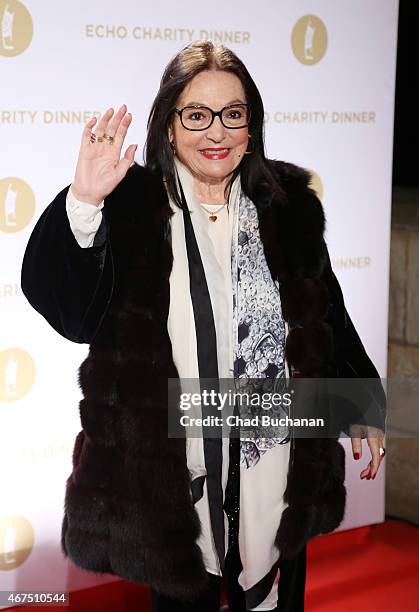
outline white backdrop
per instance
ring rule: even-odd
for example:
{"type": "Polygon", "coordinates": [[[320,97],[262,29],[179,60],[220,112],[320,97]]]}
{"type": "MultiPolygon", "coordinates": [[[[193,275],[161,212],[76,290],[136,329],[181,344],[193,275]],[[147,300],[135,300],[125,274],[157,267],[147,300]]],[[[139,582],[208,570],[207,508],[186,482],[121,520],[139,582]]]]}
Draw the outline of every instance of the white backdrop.
{"type": "MultiPolygon", "coordinates": [[[[342,285],[348,310],[381,376],[386,377],[392,142],[398,0],[280,0],[241,1],[241,12],[235,3],[213,0],[206,5],[195,1],[139,3],[132,0],[58,3],[52,0],[0,0],[0,236],[1,242],[0,313],[0,590],[76,589],[107,580],[79,570],[62,556],[59,546],[65,481],[70,471],[73,440],[79,430],[77,369],[88,349],[64,340],[28,305],[19,288],[21,262],[28,238],[37,218],[59,190],[72,181],[83,123],[95,113],[126,103],[134,118],[126,143],[138,142],[137,161],[141,162],[146,119],[165,65],[179,49],[192,40],[206,38],[229,45],[245,62],[260,89],[266,107],[267,155],[312,168],[327,217],[327,240],[336,273],[342,285]]],[[[382,469],[375,481],[359,481],[359,471],[368,463],[367,455],[357,464],[347,453],[348,505],[342,529],[384,520],[384,474],[382,469]]]]}

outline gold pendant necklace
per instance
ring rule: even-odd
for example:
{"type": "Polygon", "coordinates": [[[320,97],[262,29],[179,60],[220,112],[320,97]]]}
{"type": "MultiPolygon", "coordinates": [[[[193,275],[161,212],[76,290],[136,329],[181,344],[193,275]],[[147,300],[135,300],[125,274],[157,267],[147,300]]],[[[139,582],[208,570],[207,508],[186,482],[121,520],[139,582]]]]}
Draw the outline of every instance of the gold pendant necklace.
{"type": "Polygon", "coordinates": [[[226,203],[223,204],[219,206],[220,207],[215,210],[211,211],[209,211],[205,205],[201,203],[201,205],[205,211],[209,214],[209,219],[211,222],[215,222],[217,219],[218,218],[217,215],[226,205],[226,203]]]}

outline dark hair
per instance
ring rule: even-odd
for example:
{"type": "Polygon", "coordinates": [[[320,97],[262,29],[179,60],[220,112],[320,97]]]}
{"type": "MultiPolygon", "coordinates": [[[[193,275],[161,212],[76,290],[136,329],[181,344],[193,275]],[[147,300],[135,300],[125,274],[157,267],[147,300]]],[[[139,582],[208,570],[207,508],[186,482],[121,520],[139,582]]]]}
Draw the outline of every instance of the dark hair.
{"type": "Polygon", "coordinates": [[[237,76],[241,81],[251,112],[249,131],[251,139],[252,154],[245,155],[231,177],[230,184],[240,172],[242,187],[247,196],[253,200],[257,189],[264,184],[274,187],[275,180],[265,155],[264,134],[264,107],[259,91],[243,62],[229,49],[222,46],[215,46],[211,41],[200,41],[188,45],[177,54],[167,66],[161,80],[160,87],[151,109],[147,125],[148,131],[144,154],[146,167],[161,173],[166,180],[167,191],[178,206],[182,208],[182,201],[177,187],[173,153],[168,134],[168,130],[173,120],[173,110],[181,93],[189,82],[200,72],[213,69],[229,72],[237,76]]]}

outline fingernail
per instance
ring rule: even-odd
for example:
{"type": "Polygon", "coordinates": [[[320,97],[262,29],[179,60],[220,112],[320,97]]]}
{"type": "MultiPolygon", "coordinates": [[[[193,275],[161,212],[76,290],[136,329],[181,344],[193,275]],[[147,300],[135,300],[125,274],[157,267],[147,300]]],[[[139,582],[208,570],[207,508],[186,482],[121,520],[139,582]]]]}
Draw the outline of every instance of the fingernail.
{"type": "Polygon", "coordinates": [[[375,479],[376,475],[375,473],[372,477],[372,479],[375,479]]]}
{"type": "Polygon", "coordinates": [[[370,480],[371,478],[371,477],[369,474],[367,477],[367,480],[370,480]]]}
{"type": "Polygon", "coordinates": [[[354,452],[353,455],[355,460],[359,460],[360,458],[360,453],[358,452],[354,452]]]}

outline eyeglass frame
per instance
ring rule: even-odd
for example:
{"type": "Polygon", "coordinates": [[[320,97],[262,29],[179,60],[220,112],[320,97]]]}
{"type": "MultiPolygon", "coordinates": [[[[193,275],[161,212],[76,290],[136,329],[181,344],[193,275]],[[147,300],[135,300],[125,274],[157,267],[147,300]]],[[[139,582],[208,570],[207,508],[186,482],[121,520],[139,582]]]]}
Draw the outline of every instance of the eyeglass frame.
{"type": "Polygon", "coordinates": [[[174,108],[173,111],[176,112],[180,119],[181,124],[183,128],[189,131],[203,131],[210,128],[214,121],[215,117],[219,117],[221,124],[227,129],[242,129],[248,126],[250,122],[251,114],[251,110],[249,104],[245,103],[234,103],[224,107],[219,111],[213,111],[211,108],[204,105],[188,105],[180,109],[174,108]],[[182,115],[183,111],[188,108],[195,109],[206,109],[210,111],[212,115],[212,119],[208,126],[201,128],[189,128],[184,125],[182,115]],[[247,110],[247,121],[246,125],[234,127],[225,125],[222,118],[222,114],[226,109],[235,107],[238,106],[245,106],[247,110]]]}

